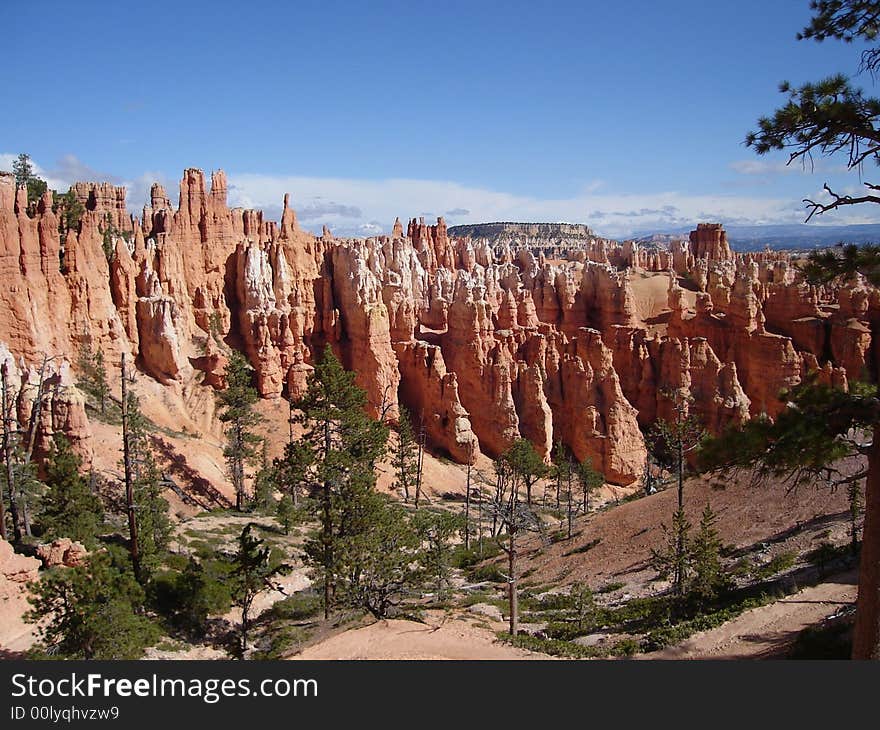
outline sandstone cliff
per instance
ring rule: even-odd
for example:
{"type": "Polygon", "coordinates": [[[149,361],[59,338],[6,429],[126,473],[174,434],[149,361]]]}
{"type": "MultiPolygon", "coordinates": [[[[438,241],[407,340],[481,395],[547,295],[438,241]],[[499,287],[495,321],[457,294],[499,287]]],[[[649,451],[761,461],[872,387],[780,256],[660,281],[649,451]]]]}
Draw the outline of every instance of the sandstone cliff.
{"type": "Polygon", "coordinates": [[[265,220],[259,211],[228,208],[226,174],[185,170],[175,209],[163,187],[154,185],[140,220],[127,215],[124,188],[83,182],[72,189],[86,209],[79,227],[61,240],[50,194],[45,195],[32,218],[10,175],[0,175],[0,298],[9,315],[0,319],[0,336],[22,392],[44,354],[58,363],[39,441],[43,446],[54,428],[70,433],[80,451],[89,456],[89,424],[68,365],[85,343],[114,363],[126,353],[144,374],[190,400],[209,401],[197,389],[223,388],[222,370],[231,348],[243,350],[255,369],[257,387],[264,398],[299,397],[320,349],[331,346],[368,394],[371,414],[393,420],[406,407],[435,446],[460,461],[498,454],[522,435],[547,458],[556,439],[565,442],[580,460],[589,458],[615,484],[630,484],[641,476],[646,456],[642,428],[671,414],[671,393],[688,391],[708,427],[717,434],[728,423],[780,410],[779,391],[800,381],[812,369],[841,384],[876,367],[874,327],[880,318],[880,296],[860,280],[836,292],[807,287],[785,255],[733,255],[720,226],[700,225],[687,242],[674,242],[668,251],[596,238],[587,228],[534,225],[515,231],[502,223],[503,243],[458,235],[443,222],[395,221],[392,235],[362,240],[338,240],[326,229],[320,238],[301,230],[287,195],[279,222],[265,220]],[[560,236],[539,247],[510,239],[513,232],[528,237],[560,236]]]}

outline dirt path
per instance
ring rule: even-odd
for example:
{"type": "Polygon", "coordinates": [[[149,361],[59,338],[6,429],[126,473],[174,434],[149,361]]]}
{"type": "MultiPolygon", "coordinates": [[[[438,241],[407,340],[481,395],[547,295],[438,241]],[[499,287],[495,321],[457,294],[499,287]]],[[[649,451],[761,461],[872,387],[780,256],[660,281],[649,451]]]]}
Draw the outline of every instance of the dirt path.
{"type": "Polygon", "coordinates": [[[290,659],[336,659],[359,660],[406,659],[458,660],[547,659],[552,657],[516,648],[496,641],[493,630],[476,626],[468,619],[461,617],[450,617],[438,612],[429,612],[426,624],[404,620],[385,620],[360,628],[346,631],[305,649],[290,659]]]}
{"type": "Polygon", "coordinates": [[[854,601],[857,593],[857,571],[851,571],[833,577],[830,581],[808,588],[774,603],[748,611],[718,628],[696,634],[681,644],[639,657],[645,659],[762,659],[779,657],[794,640],[800,631],[810,625],[818,623],[841,607],[854,601]]]}

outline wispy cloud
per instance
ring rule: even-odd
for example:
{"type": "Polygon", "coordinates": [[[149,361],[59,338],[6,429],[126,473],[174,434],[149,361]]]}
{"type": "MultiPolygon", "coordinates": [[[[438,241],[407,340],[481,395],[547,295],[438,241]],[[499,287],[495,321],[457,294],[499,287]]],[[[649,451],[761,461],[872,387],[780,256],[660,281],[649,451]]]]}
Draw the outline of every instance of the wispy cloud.
{"type": "MultiPolygon", "coordinates": [[[[661,230],[708,220],[744,224],[801,223],[806,215],[800,199],[718,194],[690,195],[674,191],[663,191],[645,194],[617,194],[584,190],[576,195],[560,198],[541,198],[464,185],[449,181],[405,179],[368,180],[248,174],[231,174],[238,205],[262,208],[278,205],[285,192],[291,192],[292,203],[297,210],[309,208],[320,200],[344,200],[346,205],[363,210],[364,221],[383,221],[386,232],[397,215],[402,220],[432,210],[446,211],[446,215],[456,214],[456,224],[504,220],[570,222],[584,222],[605,235],[617,237],[636,231],[661,230]]],[[[326,223],[336,233],[357,228],[355,221],[329,214],[313,222],[315,229],[326,223]]],[[[880,211],[845,211],[835,216],[833,223],[845,223],[870,217],[880,221],[880,211]]]]}
{"type": "MultiPolygon", "coordinates": [[[[324,224],[338,235],[361,236],[389,232],[396,216],[402,220],[422,214],[429,221],[439,212],[458,224],[508,220],[587,223],[603,236],[622,237],[635,232],[661,231],[707,221],[742,224],[802,223],[806,214],[801,197],[820,199],[823,193],[776,197],[744,194],[687,194],[672,190],[638,194],[616,194],[597,184],[589,185],[569,196],[547,198],[461,184],[453,181],[396,178],[379,180],[313,177],[251,173],[229,173],[229,203],[234,206],[262,209],[266,218],[279,219],[284,193],[291,193],[291,203],[304,227],[319,233],[324,224]]],[[[162,181],[173,201],[176,197],[176,182],[156,172],[146,172],[130,180],[99,173],[69,154],[46,171],[35,162],[35,168],[57,189],[63,189],[76,179],[107,179],[127,187],[129,207],[136,215],[148,198],[152,181],[162,181]]],[[[880,222],[880,206],[856,206],[822,218],[821,223],[838,224],[880,222]]],[[[14,154],[0,154],[0,169],[11,169],[14,154]]],[[[760,175],[769,169],[740,166],[743,175],[760,175]]]]}
{"type": "Polygon", "coordinates": [[[730,169],[742,175],[768,177],[777,175],[798,174],[806,175],[816,173],[833,174],[847,172],[847,166],[840,164],[833,164],[826,160],[795,160],[789,164],[782,160],[751,159],[734,161],[729,164],[730,169]]]}

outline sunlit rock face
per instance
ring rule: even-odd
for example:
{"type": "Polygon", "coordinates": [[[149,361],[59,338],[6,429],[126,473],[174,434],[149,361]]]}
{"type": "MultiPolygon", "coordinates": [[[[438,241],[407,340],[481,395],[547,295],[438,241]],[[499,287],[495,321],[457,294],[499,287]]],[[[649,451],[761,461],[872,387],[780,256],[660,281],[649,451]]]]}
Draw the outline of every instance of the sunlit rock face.
{"type": "MultiPolygon", "coordinates": [[[[329,346],[367,392],[370,414],[394,422],[405,408],[435,446],[462,463],[484,453],[494,457],[524,436],[547,458],[556,440],[568,445],[578,459],[590,459],[611,483],[630,484],[641,476],[646,456],[643,431],[657,419],[671,417],[677,393],[690,396],[691,405],[713,433],[758,414],[777,415],[784,405],[777,395],[811,373],[844,388],[851,379],[876,377],[878,346],[873,334],[880,319],[880,294],[860,279],[831,287],[808,286],[786,253],[734,254],[720,225],[702,223],[687,239],[660,246],[600,239],[585,227],[507,227],[495,238],[451,236],[444,219],[394,221],[390,235],[367,239],[336,239],[327,228],[320,237],[300,229],[290,198],[285,195],[280,222],[267,221],[259,211],[228,207],[226,174],[189,169],[182,175],[176,207],[162,186],[154,185],[140,219],[127,214],[125,190],[105,183],[77,183],[72,190],[85,209],[80,224],[62,237],[49,192],[29,215],[26,197],[9,174],[0,173],[0,301],[8,314],[0,319],[0,341],[21,386],[46,353],[70,364],[85,344],[114,364],[125,353],[140,371],[169,387],[194,381],[207,388],[224,388],[223,369],[232,348],[242,351],[255,369],[255,384],[263,398],[300,397],[319,354],[329,346]]],[[[52,371],[63,386],[46,404],[44,442],[55,428],[69,433],[87,458],[90,432],[81,398],[67,373],[52,371]]]]}

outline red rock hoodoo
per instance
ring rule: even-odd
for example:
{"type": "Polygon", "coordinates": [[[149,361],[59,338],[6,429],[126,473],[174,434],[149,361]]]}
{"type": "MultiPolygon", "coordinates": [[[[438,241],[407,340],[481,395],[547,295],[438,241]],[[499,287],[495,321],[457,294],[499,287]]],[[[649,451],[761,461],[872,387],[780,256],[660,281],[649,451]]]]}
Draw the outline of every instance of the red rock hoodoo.
{"type": "Polygon", "coordinates": [[[642,428],[671,413],[675,391],[686,391],[712,431],[761,413],[776,415],[782,406],[776,395],[814,369],[841,385],[875,367],[877,348],[871,333],[880,316],[880,294],[859,280],[844,289],[817,289],[804,283],[786,253],[733,254],[720,224],[700,224],[687,240],[661,247],[605,240],[580,231],[570,246],[563,238],[545,247],[535,240],[452,239],[442,218],[429,227],[422,219],[394,223],[391,235],[361,240],[336,239],[327,229],[320,237],[301,230],[286,195],[280,223],[265,220],[259,211],[228,208],[226,174],[214,171],[208,186],[201,170],[187,169],[181,180],[176,210],[161,185],[154,185],[140,220],[128,215],[124,189],[104,183],[77,183],[72,190],[85,209],[80,226],[61,240],[49,193],[32,216],[9,174],[0,174],[0,300],[9,315],[0,319],[0,358],[9,361],[17,386],[24,391],[44,353],[53,357],[54,390],[46,402],[40,443],[45,447],[54,429],[65,430],[85,457],[91,448],[89,424],[68,364],[85,343],[113,362],[126,353],[141,371],[169,387],[223,387],[222,371],[231,346],[244,352],[255,369],[257,386],[263,398],[298,397],[320,349],[330,346],[368,394],[371,412],[393,418],[406,406],[434,444],[459,461],[502,452],[518,437],[527,437],[545,457],[558,439],[603,471],[610,483],[629,484],[641,477],[646,457],[642,428]]]}

